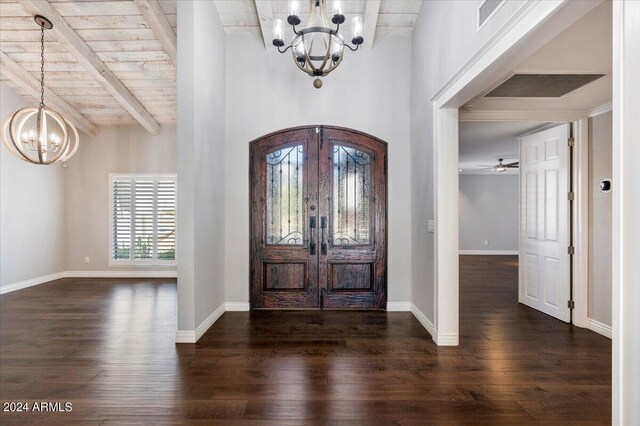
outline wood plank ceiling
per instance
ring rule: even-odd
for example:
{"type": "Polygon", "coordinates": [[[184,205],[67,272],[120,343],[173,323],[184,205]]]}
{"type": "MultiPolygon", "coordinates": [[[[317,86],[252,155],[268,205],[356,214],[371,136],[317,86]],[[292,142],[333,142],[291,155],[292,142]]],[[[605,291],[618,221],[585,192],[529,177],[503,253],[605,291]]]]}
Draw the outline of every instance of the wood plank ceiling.
{"type": "MultiPolygon", "coordinates": [[[[50,5],[43,0],[18,2],[0,0],[0,50],[4,59],[0,71],[10,69],[4,61],[14,63],[39,80],[40,66],[40,30],[31,17],[44,6],[53,6],[49,13],[58,14],[79,37],[78,39],[54,33],[61,25],[45,33],[45,85],[95,125],[118,125],[140,123],[152,133],[157,132],[157,124],[174,123],[176,119],[176,81],[175,50],[166,49],[172,36],[175,44],[176,22],[176,0],[115,0],[105,1],[87,0],[81,1],[49,0],[50,5]],[[161,34],[163,27],[165,32],[170,28],[173,33],[161,34]],[[159,6],[154,16],[154,5],[159,6]],[[165,16],[157,16],[160,11],[165,16]]],[[[36,100],[25,86],[9,79],[9,72],[0,72],[0,77],[6,84],[31,102],[36,100]]],[[[83,128],[84,133],[95,133],[95,129],[83,128]]],[[[42,13],[54,21],[53,17],[42,13]]]]}
{"type": "MultiPolygon", "coordinates": [[[[32,17],[38,13],[48,17],[56,26],[45,34],[46,82],[50,105],[67,113],[79,130],[95,135],[97,126],[134,124],[139,123],[152,133],[157,133],[159,124],[176,123],[176,42],[177,0],[0,0],[0,79],[31,103],[36,102],[40,65],[40,31],[32,17]]],[[[349,21],[356,14],[364,19],[365,49],[374,46],[374,40],[393,34],[408,34],[413,28],[422,2],[418,0],[342,0],[341,4],[348,21],[343,27],[343,33],[350,37],[349,21]]],[[[288,0],[215,0],[226,34],[251,33],[262,34],[266,47],[271,49],[271,25],[274,18],[287,19],[288,0]]],[[[298,0],[302,19],[306,19],[307,1],[298,0]]],[[[330,9],[333,1],[327,0],[330,9]]]]}
{"type": "MultiPolygon", "coordinates": [[[[351,37],[350,20],[355,15],[362,17],[365,30],[372,24],[377,39],[394,34],[406,34],[412,31],[421,7],[422,0],[341,0],[340,2],[347,21],[340,32],[351,37]]],[[[261,34],[261,21],[264,26],[262,30],[267,46],[271,46],[271,19],[281,19],[286,23],[289,1],[285,0],[216,0],[215,3],[227,34],[234,34],[251,32],[261,34]]],[[[307,0],[298,0],[300,15],[304,24],[308,8],[307,0]]],[[[327,0],[328,12],[331,13],[333,1],[327,0]]],[[[375,43],[368,43],[369,47],[375,43]]],[[[372,38],[373,34],[368,37],[372,38]]]]}

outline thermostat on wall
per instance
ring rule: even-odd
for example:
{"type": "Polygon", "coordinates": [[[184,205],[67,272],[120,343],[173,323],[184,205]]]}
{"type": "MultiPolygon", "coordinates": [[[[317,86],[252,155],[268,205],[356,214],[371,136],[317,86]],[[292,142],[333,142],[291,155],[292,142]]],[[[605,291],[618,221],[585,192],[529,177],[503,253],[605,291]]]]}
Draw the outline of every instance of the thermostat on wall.
{"type": "Polygon", "coordinates": [[[600,191],[606,193],[611,192],[611,179],[603,179],[600,183],[600,191]]]}

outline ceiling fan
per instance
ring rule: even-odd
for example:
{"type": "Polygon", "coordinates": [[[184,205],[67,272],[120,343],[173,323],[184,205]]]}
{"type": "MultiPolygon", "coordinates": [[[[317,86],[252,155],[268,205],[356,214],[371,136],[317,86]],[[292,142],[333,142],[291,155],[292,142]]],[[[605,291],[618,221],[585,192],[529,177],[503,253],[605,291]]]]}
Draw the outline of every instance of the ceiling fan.
{"type": "Polygon", "coordinates": [[[510,163],[504,164],[504,158],[497,158],[498,162],[498,164],[491,166],[482,165],[481,167],[492,170],[492,171],[503,172],[507,171],[507,169],[512,168],[519,168],[519,161],[512,162],[510,163]]]}

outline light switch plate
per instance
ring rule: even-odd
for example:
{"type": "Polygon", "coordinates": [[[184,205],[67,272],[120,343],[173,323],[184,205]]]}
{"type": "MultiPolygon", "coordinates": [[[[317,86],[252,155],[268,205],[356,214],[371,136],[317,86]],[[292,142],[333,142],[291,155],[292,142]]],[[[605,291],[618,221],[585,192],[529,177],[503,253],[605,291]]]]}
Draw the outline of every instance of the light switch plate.
{"type": "Polygon", "coordinates": [[[428,232],[430,233],[434,233],[435,231],[435,225],[434,220],[428,220],[428,232]]]}

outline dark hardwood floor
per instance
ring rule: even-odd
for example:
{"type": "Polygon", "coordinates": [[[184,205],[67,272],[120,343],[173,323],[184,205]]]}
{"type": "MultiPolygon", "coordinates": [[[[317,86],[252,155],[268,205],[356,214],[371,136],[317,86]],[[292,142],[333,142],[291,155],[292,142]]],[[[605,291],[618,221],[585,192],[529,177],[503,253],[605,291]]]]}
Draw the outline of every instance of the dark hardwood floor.
{"type": "Polygon", "coordinates": [[[494,424],[610,424],[610,341],[590,331],[574,328],[516,303],[517,257],[478,256],[461,258],[461,346],[453,348],[438,348],[410,313],[316,311],[225,313],[196,345],[175,345],[176,291],[172,280],[67,279],[0,296],[0,401],[73,403],[73,412],[0,413],[0,424],[198,423],[207,424],[399,424],[404,425],[477,423],[494,424]]]}

